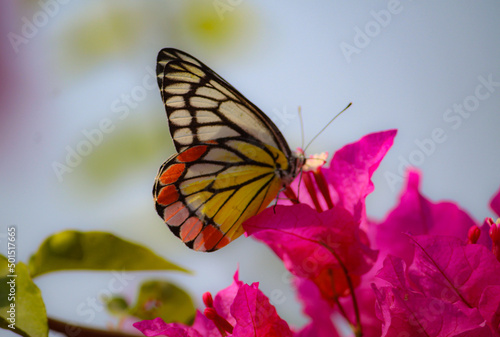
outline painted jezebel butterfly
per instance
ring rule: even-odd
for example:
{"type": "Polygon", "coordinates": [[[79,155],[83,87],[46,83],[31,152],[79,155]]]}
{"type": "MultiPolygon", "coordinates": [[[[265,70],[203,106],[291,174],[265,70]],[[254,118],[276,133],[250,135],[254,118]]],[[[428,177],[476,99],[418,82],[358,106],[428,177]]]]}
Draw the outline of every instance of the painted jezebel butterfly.
{"type": "Polygon", "coordinates": [[[169,227],[189,248],[199,251],[214,251],[226,245],[243,233],[242,223],[267,207],[284,186],[289,185],[298,173],[304,162],[304,157],[291,151],[286,141],[276,126],[264,113],[221,77],[201,62],[187,53],[171,48],[165,48],[159,52],[157,60],[157,80],[168,119],[170,132],[177,152],[162,164],[154,183],[153,193],[157,211],[169,227]]]}

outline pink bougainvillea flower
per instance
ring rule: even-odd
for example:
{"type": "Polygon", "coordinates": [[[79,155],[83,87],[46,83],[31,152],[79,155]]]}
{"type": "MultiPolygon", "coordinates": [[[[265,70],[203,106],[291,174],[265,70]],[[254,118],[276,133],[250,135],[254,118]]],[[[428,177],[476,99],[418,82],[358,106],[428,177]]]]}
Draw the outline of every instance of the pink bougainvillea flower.
{"type": "Polygon", "coordinates": [[[496,221],[491,218],[486,218],[485,223],[484,221],[483,227],[488,229],[488,233],[490,238],[492,242],[492,250],[498,261],[500,261],[500,188],[492,199],[490,203],[491,209],[495,212],[498,217],[496,221]]]}
{"type": "MultiPolygon", "coordinates": [[[[399,205],[392,210],[380,224],[371,221],[369,228],[372,240],[379,251],[379,258],[373,270],[380,269],[378,276],[389,282],[390,287],[380,286],[380,282],[375,282],[374,289],[377,299],[380,317],[383,321],[383,336],[396,336],[401,332],[408,332],[409,336],[421,334],[432,336],[500,336],[498,332],[500,317],[500,296],[493,295],[499,288],[500,266],[491,252],[495,229],[491,219],[487,219],[482,226],[454,203],[450,202],[431,202],[419,192],[420,178],[419,172],[411,169],[408,173],[406,189],[401,194],[399,205]],[[380,270],[383,261],[385,266],[380,270]],[[409,264],[410,268],[402,267],[409,264]]],[[[497,214],[500,209],[500,192],[491,201],[491,207],[497,214]]]]}
{"type": "MultiPolygon", "coordinates": [[[[360,230],[349,211],[337,206],[320,214],[306,205],[296,205],[294,206],[276,206],[276,214],[266,215],[260,214],[248,220],[244,225],[247,232],[268,245],[283,261],[286,268],[308,285],[299,290],[303,299],[316,292],[325,302],[323,311],[309,311],[306,304],[306,312],[312,319],[310,325],[301,332],[301,337],[310,332],[312,336],[321,336],[314,333],[318,328],[322,331],[330,331],[332,327],[329,321],[332,314],[342,315],[347,319],[354,330],[360,330],[359,321],[361,316],[358,310],[354,310],[352,315],[342,308],[339,298],[348,296],[353,303],[357,302],[354,296],[354,289],[359,285],[362,275],[370,270],[377,257],[377,253],[364,244],[359,236],[360,230]]],[[[310,306],[311,310],[319,308],[317,304],[310,306]]]]}
{"type": "Polygon", "coordinates": [[[238,280],[238,273],[236,271],[233,284],[218,293],[213,301],[209,292],[204,295],[204,302],[207,307],[203,314],[198,310],[193,326],[188,326],[176,323],[166,323],[160,318],[138,322],[133,325],[146,336],[189,337],[251,336],[264,336],[292,337],[293,333],[286,322],[279,317],[274,307],[269,303],[269,299],[259,290],[257,282],[249,286],[238,280]]]}
{"type": "Polygon", "coordinates": [[[487,325],[491,330],[492,336],[499,337],[500,335],[500,286],[496,285],[492,285],[485,288],[481,297],[478,308],[482,316],[486,321],[487,325]]]}
{"type": "Polygon", "coordinates": [[[485,226],[489,226],[489,237],[491,238],[492,242],[492,251],[496,258],[500,261],[500,218],[499,218],[495,221],[491,218],[486,218],[485,222],[485,226]]]}
{"type": "MultiPolygon", "coordinates": [[[[260,214],[246,221],[243,225],[247,235],[251,235],[267,244],[284,262],[286,268],[297,277],[301,278],[304,284],[309,285],[301,290],[312,294],[314,286],[329,309],[313,315],[311,311],[307,313],[313,320],[300,334],[316,331],[316,322],[324,322],[323,328],[327,331],[333,330],[328,325],[331,315],[343,315],[357,334],[361,332],[358,302],[355,296],[355,288],[361,283],[361,277],[372,268],[378,253],[370,248],[366,235],[359,225],[366,220],[365,198],[373,190],[372,175],[393,143],[396,129],[367,135],[356,142],[345,146],[335,153],[328,168],[318,165],[311,167],[302,175],[302,183],[298,179],[291,185],[291,196],[298,195],[301,203],[288,206],[279,206],[265,210],[260,214]],[[343,298],[349,298],[349,303],[341,303],[343,298]],[[353,310],[344,310],[345,305],[353,310]]],[[[290,200],[279,204],[291,204],[290,200]]],[[[375,303],[372,295],[371,304],[375,303]]],[[[374,331],[381,330],[375,327],[374,331]]]]}
{"type": "Polygon", "coordinates": [[[350,213],[339,207],[320,213],[315,211],[306,205],[297,205],[292,207],[282,206],[275,206],[276,213],[269,217],[264,214],[257,215],[245,223],[247,233],[266,243],[284,262],[285,266],[295,275],[303,277],[316,277],[323,268],[337,267],[339,263],[329,250],[334,247],[339,255],[346,256],[353,272],[363,273],[369,269],[371,262],[376,255],[374,251],[360,249],[361,242],[357,237],[358,231],[357,224],[350,213]]]}
{"type": "Polygon", "coordinates": [[[315,211],[306,205],[297,205],[295,206],[276,206],[276,214],[260,214],[248,220],[244,226],[247,233],[264,242],[282,259],[287,269],[294,275],[312,280],[322,292],[325,299],[335,302],[336,297],[348,295],[350,289],[358,284],[360,277],[370,269],[376,259],[377,253],[365,245],[359,238],[359,229],[351,214],[339,206],[321,213],[315,211]],[[346,280],[346,272],[350,274],[351,280],[346,280]],[[349,282],[353,283],[350,287],[349,282]]]}
{"type": "Polygon", "coordinates": [[[312,319],[295,337],[307,337],[311,336],[322,337],[336,337],[340,335],[332,320],[332,316],[335,312],[330,305],[322,296],[317,286],[311,281],[307,279],[297,277],[294,281],[295,288],[297,289],[298,298],[303,303],[303,312],[312,319]]]}
{"type": "MultiPolygon", "coordinates": [[[[381,223],[371,222],[369,229],[376,248],[380,249],[383,258],[388,253],[403,258],[408,265],[413,257],[413,247],[406,233],[414,235],[430,234],[435,235],[450,235],[465,240],[469,238],[471,227],[476,227],[476,221],[454,203],[450,202],[444,202],[434,203],[422,195],[419,190],[420,182],[420,174],[414,170],[408,171],[406,190],[401,193],[399,205],[394,208],[381,223]]],[[[487,233],[482,233],[475,241],[487,246],[491,245],[487,233]]]]}
{"type": "Polygon", "coordinates": [[[191,327],[177,323],[166,323],[160,318],[156,318],[152,320],[144,320],[133,324],[134,327],[140,331],[146,336],[157,336],[180,337],[193,337],[216,336],[221,336],[213,322],[198,311],[195,317],[195,324],[191,327]]]}
{"type": "Polygon", "coordinates": [[[449,236],[416,236],[411,238],[415,245],[415,253],[414,260],[408,271],[408,276],[414,286],[425,295],[446,300],[453,303],[459,301],[470,307],[477,307],[485,287],[493,285],[500,285],[500,264],[486,247],[482,245],[470,245],[457,238],[449,236]]]}
{"type": "Polygon", "coordinates": [[[415,245],[413,262],[408,269],[401,258],[390,255],[384,260],[383,268],[379,272],[378,277],[383,281],[373,285],[378,304],[378,314],[383,323],[383,336],[398,336],[398,333],[405,332],[410,336],[418,334],[429,336],[499,336],[498,324],[500,317],[500,278],[500,264],[485,246],[466,243],[456,237],[423,235],[409,238],[415,245]]]}
{"type": "Polygon", "coordinates": [[[355,290],[356,296],[356,304],[359,308],[355,310],[353,301],[349,298],[339,298],[339,306],[332,307],[323,297],[315,283],[307,279],[296,277],[294,283],[299,299],[302,303],[304,313],[311,318],[310,322],[298,332],[297,337],[304,337],[308,336],[321,337],[327,337],[346,336],[346,331],[352,323],[359,321],[362,325],[362,328],[351,326],[351,331],[362,331],[363,337],[380,337],[381,333],[381,322],[377,317],[375,311],[375,296],[371,286],[360,289],[359,287],[355,290]],[[356,314],[360,316],[356,320],[356,314]]]}
{"type": "Polygon", "coordinates": [[[383,324],[381,337],[416,336],[428,336],[432,337],[449,336],[489,336],[482,333],[489,332],[484,327],[484,320],[476,308],[470,308],[460,303],[453,303],[425,295],[413,289],[409,284],[406,274],[406,269],[404,261],[398,257],[388,256],[384,261],[384,265],[378,276],[385,281],[387,285],[379,286],[373,285],[378,304],[378,314],[383,324]]]}
{"type": "MultiPolygon", "coordinates": [[[[390,147],[396,134],[396,129],[367,135],[357,142],[345,146],[334,154],[329,168],[318,166],[314,171],[304,172],[302,187],[298,187],[298,178],[292,185],[302,201],[303,198],[311,203],[288,206],[279,206],[269,209],[246,221],[243,225],[247,234],[252,235],[269,245],[284,262],[286,267],[295,275],[318,280],[317,284],[325,283],[325,287],[332,291],[331,274],[346,273],[342,269],[349,266],[348,272],[355,278],[367,272],[373,264],[376,253],[368,247],[365,235],[359,228],[359,224],[365,217],[364,199],[373,189],[371,176],[390,147]]],[[[335,278],[337,295],[344,293],[347,287],[345,276],[335,278]]]]}
{"type": "MultiPolygon", "coordinates": [[[[356,142],[346,145],[335,153],[328,167],[318,165],[303,173],[302,180],[296,178],[291,187],[302,204],[307,204],[319,212],[338,206],[342,207],[351,212],[356,222],[363,222],[366,216],[365,211],[365,198],[374,188],[371,178],[374,172],[392,145],[397,132],[396,130],[389,130],[366,135],[356,142]]],[[[283,200],[279,204],[291,204],[291,201],[283,200]]]]}

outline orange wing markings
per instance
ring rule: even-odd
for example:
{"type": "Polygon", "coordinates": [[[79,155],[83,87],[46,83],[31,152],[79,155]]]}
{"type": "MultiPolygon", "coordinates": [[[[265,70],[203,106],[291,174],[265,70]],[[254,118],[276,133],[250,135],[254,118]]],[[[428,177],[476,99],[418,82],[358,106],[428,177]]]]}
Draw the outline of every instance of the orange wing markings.
{"type": "Polygon", "coordinates": [[[164,185],[170,184],[176,182],[185,170],[185,164],[176,163],[171,165],[161,174],[161,175],[159,179],[160,182],[164,185]]]}
{"type": "Polygon", "coordinates": [[[195,239],[203,229],[203,224],[201,220],[198,218],[193,216],[188,219],[182,225],[180,229],[179,237],[181,238],[183,242],[189,242],[195,239]]]}
{"type": "Polygon", "coordinates": [[[201,251],[212,251],[220,248],[228,244],[231,241],[226,237],[225,237],[223,232],[222,232],[217,228],[211,225],[207,225],[198,236],[195,240],[193,244],[193,249],[201,251]]]}
{"type": "Polygon", "coordinates": [[[183,224],[185,220],[189,217],[189,209],[181,202],[179,201],[165,208],[164,213],[164,219],[166,223],[170,226],[177,227],[183,224]]]}
{"type": "Polygon", "coordinates": [[[177,160],[181,162],[192,162],[198,160],[207,150],[207,145],[198,145],[189,148],[183,151],[177,155],[177,160]]]}
{"type": "Polygon", "coordinates": [[[161,189],[156,199],[157,202],[162,205],[169,205],[173,203],[178,200],[179,200],[179,194],[176,187],[173,185],[167,185],[162,188],[161,189]]]}

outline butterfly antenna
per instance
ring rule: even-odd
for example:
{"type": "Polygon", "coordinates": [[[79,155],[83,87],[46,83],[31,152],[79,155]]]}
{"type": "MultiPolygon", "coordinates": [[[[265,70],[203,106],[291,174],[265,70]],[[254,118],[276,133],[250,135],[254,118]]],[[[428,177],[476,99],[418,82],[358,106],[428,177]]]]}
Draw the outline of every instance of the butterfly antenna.
{"type": "Polygon", "coordinates": [[[330,120],[311,140],[306,146],[304,149],[304,151],[305,153],[307,149],[312,143],[327,127],[339,116],[345,111],[352,105],[352,102],[350,102],[347,106],[330,120]]]}
{"type": "Polygon", "coordinates": [[[305,143],[304,136],[304,126],[303,119],[301,111],[301,106],[298,106],[298,114],[300,122],[301,130],[301,147],[303,148],[305,143]]]}
{"type": "MultiPolygon", "coordinates": [[[[298,106],[298,114],[300,122],[301,130],[301,146],[302,150],[304,148],[305,140],[305,135],[303,118],[301,110],[301,106],[298,106]]],[[[300,189],[302,178],[302,166],[299,170],[299,175],[298,173],[299,179],[297,190],[297,199],[299,199],[300,189]]]]}

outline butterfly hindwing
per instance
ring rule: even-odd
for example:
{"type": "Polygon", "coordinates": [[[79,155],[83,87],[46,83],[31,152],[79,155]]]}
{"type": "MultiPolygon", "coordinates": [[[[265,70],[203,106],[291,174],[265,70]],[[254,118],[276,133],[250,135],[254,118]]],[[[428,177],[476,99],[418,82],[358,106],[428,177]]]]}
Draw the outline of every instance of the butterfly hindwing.
{"type": "Polygon", "coordinates": [[[168,159],[161,167],[156,179],[153,192],[158,213],[174,233],[192,249],[203,251],[211,251],[221,248],[243,233],[241,224],[250,217],[258,213],[269,204],[282,187],[282,181],[275,173],[278,165],[286,165],[286,159],[280,151],[269,146],[250,142],[244,139],[231,139],[223,141],[213,141],[199,144],[182,151],[168,159]]]}

